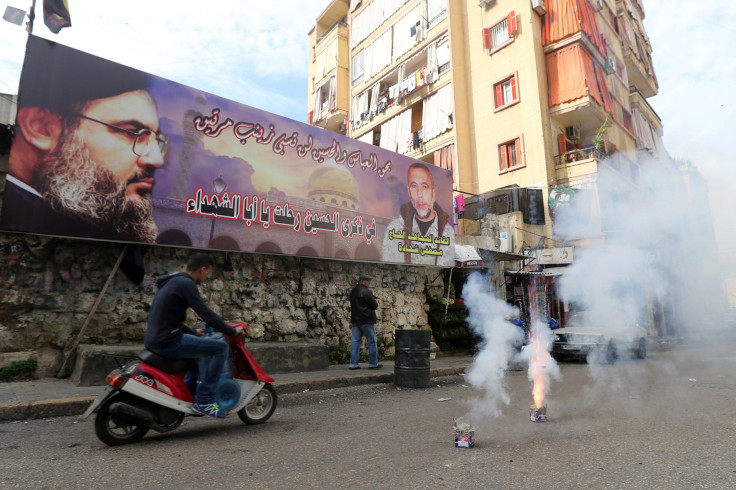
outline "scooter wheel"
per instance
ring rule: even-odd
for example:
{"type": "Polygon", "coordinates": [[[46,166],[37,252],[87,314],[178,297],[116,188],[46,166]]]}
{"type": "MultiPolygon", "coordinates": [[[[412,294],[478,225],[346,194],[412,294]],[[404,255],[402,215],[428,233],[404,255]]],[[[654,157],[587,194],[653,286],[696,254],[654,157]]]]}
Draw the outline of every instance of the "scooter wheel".
{"type": "Polygon", "coordinates": [[[114,446],[132,443],[136,442],[143,438],[149,429],[123,421],[117,420],[110,411],[110,408],[113,403],[123,401],[134,404],[136,399],[119,394],[107,400],[99,409],[95,419],[95,430],[96,434],[101,441],[110,446],[114,446]]]}
{"type": "Polygon", "coordinates": [[[273,387],[269,384],[265,384],[255,397],[251,400],[237,413],[239,417],[245,424],[254,425],[264,423],[272,415],[276,408],[277,402],[277,395],[273,387]]]}

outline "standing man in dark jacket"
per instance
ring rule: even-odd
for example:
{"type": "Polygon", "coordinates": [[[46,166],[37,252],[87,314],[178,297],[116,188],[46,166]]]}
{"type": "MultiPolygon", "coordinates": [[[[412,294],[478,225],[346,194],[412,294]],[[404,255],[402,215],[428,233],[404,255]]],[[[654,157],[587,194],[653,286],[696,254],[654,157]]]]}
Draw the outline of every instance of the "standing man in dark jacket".
{"type": "Polygon", "coordinates": [[[228,344],[218,340],[201,337],[205,331],[201,329],[194,330],[184,324],[187,308],[191,307],[204,322],[219,331],[229,336],[244,334],[243,327],[232,328],[218,315],[205,305],[197,286],[207,279],[213,268],[213,259],[206,253],[195,253],[189,259],[186,272],[181,272],[159,277],[156,282],[157,289],[151,306],[144,342],[147,349],[164,357],[173,359],[211,357],[204,377],[196,394],[196,401],[192,408],[196,411],[217,418],[225,418],[226,414],[220,410],[215,400],[215,388],[222,372],[223,366],[228,354],[228,344]]]}
{"type": "Polygon", "coordinates": [[[376,312],[378,305],[376,298],[368,287],[370,285],[371,277],[366,275],[360,275],[358,283],[350,294],[351,317],[352,329],[351,351],[349,369],[359,369],[359,361],[362,338],[365,335],[369,353],[369,369],[374,369],[382,367],[378,362],[376,334],[375,331],[375,324],[377,320],[376,312]]]}

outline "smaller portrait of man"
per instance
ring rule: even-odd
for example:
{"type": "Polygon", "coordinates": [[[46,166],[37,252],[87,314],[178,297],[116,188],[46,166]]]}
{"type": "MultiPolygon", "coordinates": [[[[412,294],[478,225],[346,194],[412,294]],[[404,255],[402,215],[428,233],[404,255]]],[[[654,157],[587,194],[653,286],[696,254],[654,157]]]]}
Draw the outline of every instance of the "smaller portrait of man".
{"type": "Polygon", "coordinates": [[[404,203],[400,208],[400,216],[392,221],[387,228],[383,241],[383,261],[446,266],[454,266],[454,230],[450,221],[450,216],[435,201],[436,194],[433,177],[428,166],[421,163],[415,163],[408,167],[407,178],[407,186],[410,202],[404,203]]]}
{"type": "Polygon", "coordinates": [[[14,138],[11,148],[0,226],[5,230],[134,242],[155,242],[158,231],[153,215],[152,193],[155,171],[163,166],[167,140],[160,131],[156,105],[149,91],[150,75],[30,35],[19,91],[19,103],[14,138]]]}

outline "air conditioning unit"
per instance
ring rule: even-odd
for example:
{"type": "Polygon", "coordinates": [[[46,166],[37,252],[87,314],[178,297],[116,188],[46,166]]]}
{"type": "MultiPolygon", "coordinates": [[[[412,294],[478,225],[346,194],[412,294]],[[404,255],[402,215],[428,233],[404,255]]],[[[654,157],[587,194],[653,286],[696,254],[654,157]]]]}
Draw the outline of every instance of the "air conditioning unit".
{"type": "Polygon", "coordinates": [[[606,60],[604,64],[604,72],[609,75],[615,73],[616,71],[616,65],[615,60],[611,57],[609,56],[606,60]]]}
{"type": "Polygon", "coordinates": [[[492,0],[478,0],[478,6],[484,6],[489,5],[494,1],[492,0]]]}
{"type": "Polygon", "coordinates": [[[580,131],[578,127],[574,126],[568,126],[566,129],[566,135],[568,139],[573,140],[579,140],[580,138],[580,131]]]}
{"type": "Polygon", "coordinates": [[[593,7],[595,10],[596,11],[600,11],[603,7],[603,0],[593,0],[592,3],[593,7]]]}
{"type": "Polygon", "coordinates": [[[511,235],[507,232],[500,232],[499,237],[500,241],[499,248],[499,252],[509,253],[513,252],[512,251],[511,235]]]}
{"type": "Polygon", "coordinates": [[[546,11],[545,8],[544,0],[532,0],[532,7],[535,12],[540,16],[544,15],[546,11]]]}

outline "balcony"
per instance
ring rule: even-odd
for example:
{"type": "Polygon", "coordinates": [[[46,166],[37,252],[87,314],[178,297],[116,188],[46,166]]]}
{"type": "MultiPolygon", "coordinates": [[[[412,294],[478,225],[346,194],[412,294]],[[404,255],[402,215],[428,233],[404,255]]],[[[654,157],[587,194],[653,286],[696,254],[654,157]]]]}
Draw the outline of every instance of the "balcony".
{"type": "Polygon", "coordinates": [[[349,7],[349,2],[346,0],[333,0],[322,12],[317,18],[315,29],[315,36],[317,40],[317,45],[322,38],[323,38],[333,29],[338,25],[345,25],[349,7]]]}
{"type": "Polygon", "coordinates": [[[628,75],[629,83],[639,90],[644,97],[648,98],[656,95],[658,91],[658,83],[655,77],[649,73],[645,65],[639,59],[634,51],[630,47],[624,46],[624,59],[628,75]]]}
{"type": "Polygon", "coordinates": [[[594,146],[590,146],[584,148],[572,150],[556,156],[554,158],[556,168],[573,163],[583,163],[588,160],[602,160],[607,157],[607,154],[594,146]]]}
{"type": "MultiPolygon", "coordinates": [[[[596,99],[590,96],[586,96],[571,102],[556,105],[550,108],[550,114],[555,122],[560,126],[564,128],[571,126],[578,127],[585,141],[587,135],[591,137],[596,134],[607,118],[603,108],[596,99]]],[[[586,143],[590,144],[592,140],[588,139],[586,143]]]]}
{"type": "Polygon", "coordinates": [[[629,191],[638,182],[638,165],[623,153],[619,152],[608,154],[592,146],[574,150],[555,156],[555,175],[556,185],[562,187],[588,181],[593,177],[597,182],[602,176],[608,185],[620,192],[629,191]]]}
{"type": "Polygon", "coordinates": [[[339,106],[330,111],[329,104],[323,104],[321,108],[316,113],[310,113],[313,125],[340,134],[346,134],[346,127],[345,122],[348,114],[347,110],[340,108],[339,106]]]}
{"type": "Polygon", "coordinates": [[[564,127],[573,126],[579,127],[582,133],[593,132],[602,125],[606,117],[606,113],[615,114],[616,110],[608,88],[603,70],[594,60],[590,52],[579,42],[546,54],[550,115],[564,127]]]}
{"type": "Polygon", "coordinates": [[[320,36],[316,39],[315,48],[316,51],[319,51],[324,44],[328,44],[335,36],[340,37],[347,39],[349,36],[349,32],[347,24],[343,21],[336,21],[320,36]]]}

